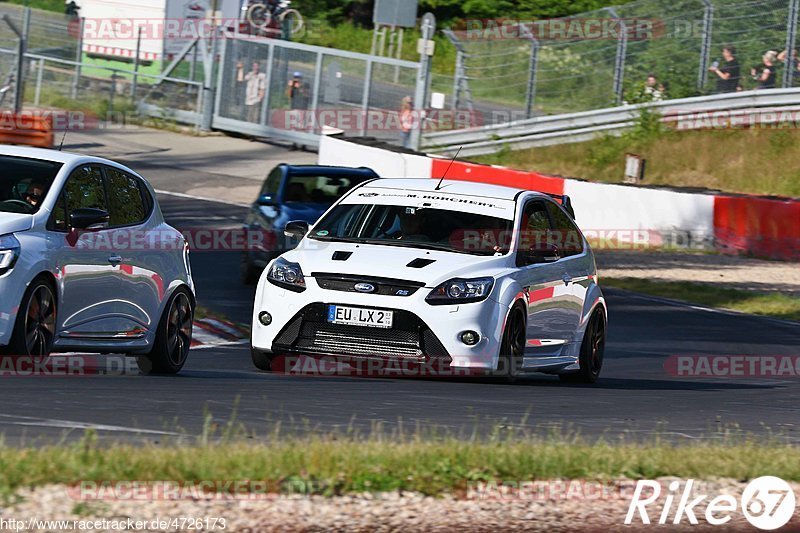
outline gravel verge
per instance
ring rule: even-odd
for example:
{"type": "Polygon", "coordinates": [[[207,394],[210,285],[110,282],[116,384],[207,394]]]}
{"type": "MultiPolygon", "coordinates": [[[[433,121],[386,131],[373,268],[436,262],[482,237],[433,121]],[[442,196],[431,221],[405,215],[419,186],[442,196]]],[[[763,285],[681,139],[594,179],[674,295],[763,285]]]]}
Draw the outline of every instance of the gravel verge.
{"type": "MultiPolygon", "coordinates": [[[[258,494],[250,499],[237,499],[208,495],[179,499],[94,500],[82,499],[74,490],[62,485],[53,485],[24,490],[17,493],[17,501],[0,510],[3,519],[127,520],[173,519],[182,517],[225,519],[225,531],[275,532],[280,531],[372,531],[385,532],[404,531],[495,531],[500,528],[524,531],[594,531],[619,530],[638,531],[652,528],[636,520],[629,526],[623,525],[636,482],[624,479],[607,483],[557,480],[532,484],[510,484],[511,489],[503,489],[495,484],[474,487],[465,494],[435,498],[415,493],[386,493],[331,497],[292,495],[258,494]]],[[[732,513],[732,520],[722,527],[709,525],[702,516],[709,501],[719,494],[730,494],[739,500],[746,483],[730,479],[695,482],[693,497],[704,493],[710,496],[695,508],[700,525],[690,525],[685,516],[680,526],[661,526],[661,530],[707,531],[714,530],[754,531],[739,510],[732,513]]],[[[651,519],[656,522],[661,512],[668,485],[676,478],[661,478],[662,494],[658,502],[648,508],[651,519]]],[[[679,480],[681,485],[672,505],[668,520],[672,521],[686,480],[679,480]]],[[[784,530],[800,530],[800,518],[796,514],[784,530]]],[[[146,527],[147,531],[176,531],[171,527],[160,528],[146,527]]],[[[791,483],[796,495],[800,493],[800,483],[791,483]]],[[[32,531],[47,531],[46,527],[32,531]]]]}

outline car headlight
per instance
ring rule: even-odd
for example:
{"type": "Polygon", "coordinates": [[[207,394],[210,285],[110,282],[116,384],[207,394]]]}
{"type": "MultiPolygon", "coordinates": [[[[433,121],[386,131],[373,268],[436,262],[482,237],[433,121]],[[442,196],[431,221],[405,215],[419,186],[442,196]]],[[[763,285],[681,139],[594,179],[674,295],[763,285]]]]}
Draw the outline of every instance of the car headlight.
{"type": "Polygon", "coordinates": [[[13,234],[9,234],[0,236],[0,276],[10,271],[14,266],[19,256],[20,250],[20,243],[13,234]]]}
{"type": "Polygon", "coordinates": [[[487,298],[491,291],[494,283],[494,279],[490,277],[485,278],[467,279],[452,279],[440,285],[436,288],[426,297],[426,301],[432,305],[438,305],[475,302],[481,301],[487,298]]]}
{"type": "Polygon", "coordinates": [[[272,265],[269,270],[267,276],[268,281],[275,285],[297,292],[301,292],[305,290],[306,286],[300,265],[299,264],[287,261],[279,257],[272,265]]]}

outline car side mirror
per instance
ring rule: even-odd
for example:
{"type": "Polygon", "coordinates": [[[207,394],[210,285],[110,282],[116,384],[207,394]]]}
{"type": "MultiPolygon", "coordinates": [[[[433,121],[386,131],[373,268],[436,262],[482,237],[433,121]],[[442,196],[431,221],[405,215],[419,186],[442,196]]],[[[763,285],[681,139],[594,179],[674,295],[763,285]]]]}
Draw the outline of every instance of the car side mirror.
{"type": "Polygon", "coordinates": [[[98,230],[107,228],[109,224],[110,216],[108,212],[102,209],[90,208],[79,208],[73,210],[69,216],[70,227],[74,229],[89,230],[98,230]]]}
{"type": "Polygon", "coordinates": [[[260,195],[257,200],[257,204],[261,206],[266,206],[271,205],[274,203],[272,195],[268,195],[264,194],[266,195],[260,195]]]}
{"type": "Polygon", "coordinates": [[[286,224],[284,231],[285,236],[292,238],[301,239],[307,234],[309,230],[309,226],[308,222],[304,221],[291,221],[286,224]]]}
{"type": "Polygon", "coordinates": [[[525,250],[521,250],[518,254],[518,263],[520,266],[546,263],[551,263],[559,260],[561,257],[559,249],[555,244],[549,243],[538,243],[525,250]]]}

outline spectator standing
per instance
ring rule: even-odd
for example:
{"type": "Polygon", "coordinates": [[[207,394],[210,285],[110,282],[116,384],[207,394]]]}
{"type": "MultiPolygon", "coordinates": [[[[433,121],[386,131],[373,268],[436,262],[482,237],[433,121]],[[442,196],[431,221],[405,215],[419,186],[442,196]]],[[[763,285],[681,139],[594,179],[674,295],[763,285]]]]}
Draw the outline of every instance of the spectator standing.
{"type": "MultiPolygon", "coordinates": [[[[302,72],[294,72],[291,80],[289,81],[286,92],[290,104],[289,127],[296,127],[301,131],[305,131],[307,127],[307,113],[310,96],[310,91],[307,83],[304,83],[302,72]]],[[[297,143],[293,143],[292,149],[298,149],[297,143]]]]}
{"type": "MultiPolygon", "coordinates": [[[[258,62],[254,61],[252,65],[252,70],[245,75],[243,79],[245,82],[245,96],[246,118],[247,122],[260,123],[260,117],[261,105],[266,93],[266,77],[264,73],[260,71],[260,67],[258,62]]],[[[241,73],[243,69],[243,65],[240,61],[237,65],[238,74],[236,80],[241,80],[241,73]]]]}
{"type": "Polygon", "coordinates": [[[664,85],[659,83],[654,73],[650,73],[646,80],[643,92],[644,100],[647,101],[662,101],[664,96],[663,88],[664,90],[664,85]]]}
{"type": "Polygon", "coordinates": [[[757,83],[757,89],[768,89],[775,88],[776,84],[776,68],[775,64],[778,54],[774,51],[768,51],[763,55],[761,64],[751,70],[751,75],[757,83]]]}
{"type": "Polygon", "coordinates": [[[741,78],[741,70],[740,65],[736,57],[736,52],[733,46],[729,45],[722,48],[722,53],[724,61],[722,65],[718,65],[716,61],[709,69],[712,72],[717,75],[716,89],[715,93],[723,93],[736,92],[741,78]]]}
{"type": "Polygon", "coordinates": [[[401,101],[400,119],[401,135],[401,145],[405,148],[410,148],[410,142],[411,132],[414,124],[412,98],[409,96],[404,96],[401,101]]]}

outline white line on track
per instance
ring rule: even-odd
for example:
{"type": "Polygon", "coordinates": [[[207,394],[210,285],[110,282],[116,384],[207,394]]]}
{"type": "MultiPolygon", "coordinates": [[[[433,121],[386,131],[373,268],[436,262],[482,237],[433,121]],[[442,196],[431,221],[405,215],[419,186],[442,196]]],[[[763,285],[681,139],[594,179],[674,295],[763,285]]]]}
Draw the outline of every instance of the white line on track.
{"type": "Polygon", "coordinates": [[[157,194],[161,194],[166,195],[182,198],[198,200],[218,203],[240,207],[250,207],[250,205],[246,204],[217,199],[210,198],[176,192],[162,190],[160,189],[154,189],[157,194]]]}
{"type": "Polygon", "coordinates": [[[243,340],[224,342],[213,344],[204,344],[196,346],[192,346],[190,350],[198,350],[225,347],[235,346],[249,343],[249,339],[241,339],[243,340]]]}
{"type": "Polygon", "coordinates": [[[165,435],[175,435],[180,436],[180,433],[155,430],[151,430],[121,426],[88,423],[75,421],[50,419],[12,415],[0,414],[0,424],[7,420],[9,424],[23,426],[48,427],[67,429],[93,429],[99,431],[165,435]]]}
{"type": "Polygon", "coordinates": [[[624,289],[613,287],[609,287],[614,291],[620,291],[633,298],[654,302],[680,307],[689,308],[694,310],[730,316],[745,317],[766,321],[786,326],[800,327],[800,323],[793,321],[774,318],[730,310],[714,308],[666,298],[648,295],[624,289]]]}

